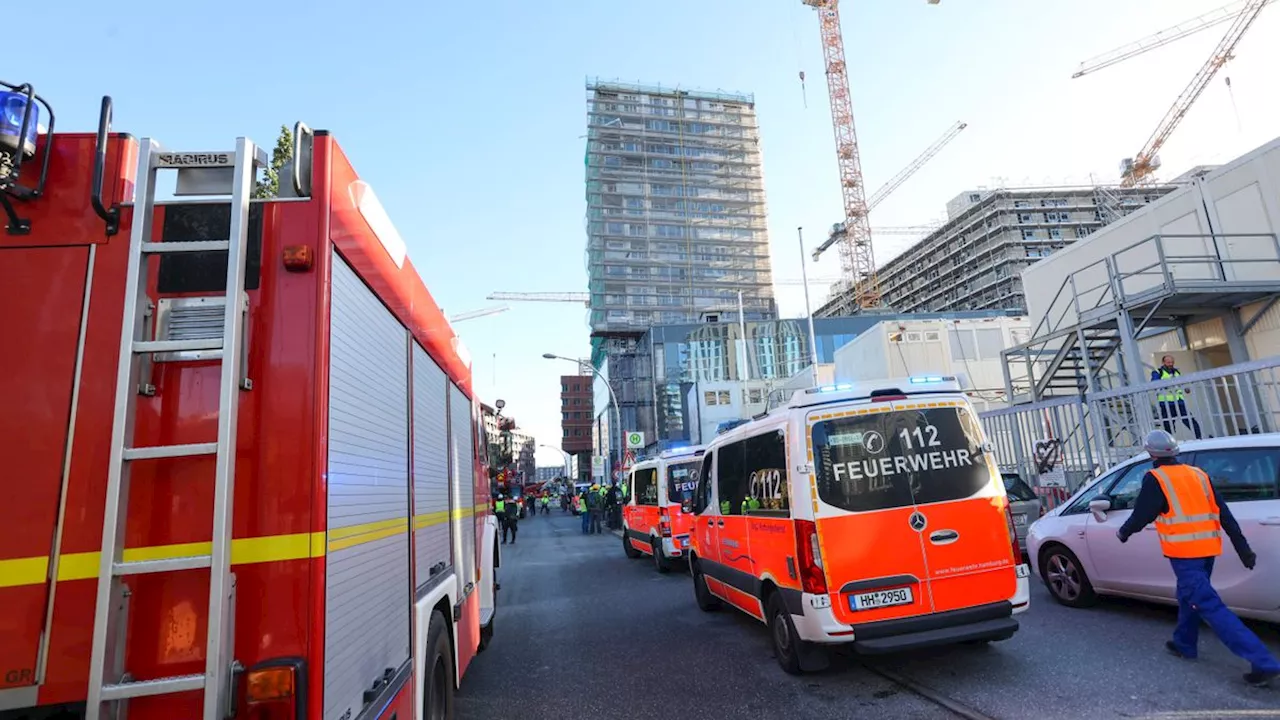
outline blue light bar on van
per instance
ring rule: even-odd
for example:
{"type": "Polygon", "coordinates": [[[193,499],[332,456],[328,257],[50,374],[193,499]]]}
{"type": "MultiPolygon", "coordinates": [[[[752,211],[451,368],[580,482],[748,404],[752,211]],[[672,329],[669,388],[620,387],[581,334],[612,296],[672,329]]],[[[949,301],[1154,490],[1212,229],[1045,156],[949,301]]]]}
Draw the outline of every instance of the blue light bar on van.
{"type": "Polygon", "coordinates": [[[837,384],[835,385],[830,385],[813,388],[806,390],[807,393],[822,393],[851,390],[854,386],[851,384],[837,384]]]}
{"type": "Polygon", "coordinates": [[[954,380],[954,377],[932,376],[915,376],[910,378],[910,382],[913,384],[920,384],[939,383],[950,380],[954,380]]]}

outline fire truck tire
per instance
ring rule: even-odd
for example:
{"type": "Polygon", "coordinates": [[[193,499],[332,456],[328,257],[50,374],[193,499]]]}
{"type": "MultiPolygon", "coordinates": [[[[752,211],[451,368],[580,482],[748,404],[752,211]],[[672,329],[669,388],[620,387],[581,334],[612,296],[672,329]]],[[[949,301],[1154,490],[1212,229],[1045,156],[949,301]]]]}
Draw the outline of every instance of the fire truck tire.
{"type": "Polygon", "coordinates": [[[696,601],[699,608],[706,613],[718,610],[721,606],[720,600],[709,591],[700,564],[696,558],[692,558],[690,562],[696,601]]]}
{"type": "Polygon", "coordinates": [[[650,539],[656,571],[661,574],[666,574],[670,572],[670,562],[665,556],[661,539],[652,535],[650,539]]]}
{"type": "Polygon", "coordinates": [[[446,620],[443,614],[437,610],[431,614],[426,650],[427,661],[423,666],[427,671],[423,718],[427,720],[454,720],[454,681],[453,654],[446,629],[446,620]]]}
{"type": "Polygon", "coordinates": [[[623,532],[623,536],[622,540],[625,556],[631,559],[635,559],[641,557],[642,553],[633,546],[630,539],[627,534],[627,529],[624,525],[623,532]]]}

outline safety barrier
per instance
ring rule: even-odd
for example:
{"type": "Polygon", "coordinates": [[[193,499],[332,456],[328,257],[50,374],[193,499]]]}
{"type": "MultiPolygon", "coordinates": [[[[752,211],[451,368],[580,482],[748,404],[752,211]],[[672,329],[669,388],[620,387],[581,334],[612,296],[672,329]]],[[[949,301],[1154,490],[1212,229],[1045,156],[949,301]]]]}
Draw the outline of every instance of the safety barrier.
{"type": "Polygon", "coordinates": [[[1048,508],[1055,507],[1083,484],[1109,467],[1141,452],[1142,438],[1153,429],[1164,428],[1182,440],[1280,431],[1280,356],[1182,375],[1173,379],[1008,407],[979,414],[1002,472],[1016,472],[1038,492],[1048,508]]]}

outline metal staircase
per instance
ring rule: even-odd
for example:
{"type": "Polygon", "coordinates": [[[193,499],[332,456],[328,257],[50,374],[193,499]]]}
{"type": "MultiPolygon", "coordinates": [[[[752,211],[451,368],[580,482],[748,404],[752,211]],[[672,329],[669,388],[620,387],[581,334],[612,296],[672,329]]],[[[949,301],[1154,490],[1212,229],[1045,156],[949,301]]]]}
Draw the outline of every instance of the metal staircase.
{"type": "Polygon", "coordinates": [[[1280,280],[1268,274],[1267,267],[1280,266],[1280,243],[1270,234],[1222,235],[1156,235],[1120,249],[1067,275],[1027,342],[1004,351],[1006,390],[1010,398],[1036,402],[1048,397],[1106,390],[1108,385],[1139,384],[1147,380],[1137,341],[1144,334],[1180,327],[1189,321],[1234,312],[1235,308],[1280,294],[1280,280]]]}
{"type": "MultiPolygon", "coordinates": [[[[227,716],[236,666],[233,647],[235,581],[230,564],[238,408],[244,359],[245,287],[250,199],[256,168],[266,166],[266,153],[246,138],[238,138],[232,152],[169,152],[150,139],[141,140],[126,282],[109,471],[107,484],[86,712],[87,720],[124,717],[124,701],[133,698],[203,690],[202,720],[219,720],[227,716]],[[138,462],[214,455],[212,535],[209,554],[161,560],[131,561],[125,559],[124,546],[131,465],[138,462]],[[210,576],[204,673],[140,679],[126,669],[124,645],[128,633],[126,577],[207,568],[210,576]],[[137,446],[133,437],[138,394],[148,394],[140,379],[143,360],[156,353],[211,352],[220,360],[220,382],[216,440],[203,443],[160,446],[137,446]],[[158,254],[226,251],[228,260],[221,338],[148,340],[148,260],[158,254]],[[178,170],[177,195],[230,195],[231,217],[227,241],[155,242],[152,234],[157,172],[166,169],[178,170]]],[[[161,623],[161,618],[135,617],[133,623],[161,623]]]]}

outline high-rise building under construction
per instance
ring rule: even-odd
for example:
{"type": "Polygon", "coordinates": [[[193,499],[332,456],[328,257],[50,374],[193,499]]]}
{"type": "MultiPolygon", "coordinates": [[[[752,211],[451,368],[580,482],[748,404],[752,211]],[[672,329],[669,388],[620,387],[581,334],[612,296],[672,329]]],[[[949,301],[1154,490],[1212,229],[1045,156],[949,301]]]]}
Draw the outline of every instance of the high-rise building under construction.
{"type": "Polygon", "coordinates": [[[588,219],[587,260],[590,284],[591,327],[594,335],[643,333],[649,326],[697,321],[709,312],[736,319],[740,291],[746,319],[775,318],[759,137],[753,96],[589,80],[586,191],[588,219]]]}
{"type": "MultiPolygon", "coordinates": [[[[655,399],[652,374],[635,361],[637,340],[653,325],[738,320],[740,306],[745,320],[770,320],[778,316],[773,294],[759,132],[752,95],[597,81],[587,81],[588,128],[585,162],[592,363],[606,376],[618,400],[623,431],[640,431],[651,442],[655,436],[651,418],[655,399]]],[[[613,417],[604,408],[596,407],[597,422],[610,423],[613,417]]],[[[620,459],[615,448],[612,458],[616,467],[620,459]]]]}

